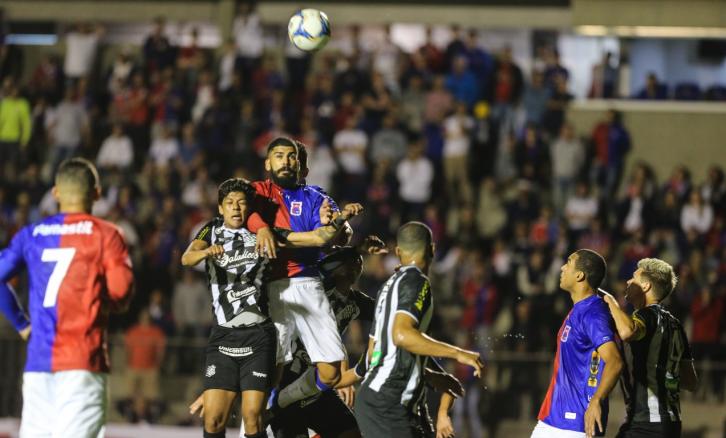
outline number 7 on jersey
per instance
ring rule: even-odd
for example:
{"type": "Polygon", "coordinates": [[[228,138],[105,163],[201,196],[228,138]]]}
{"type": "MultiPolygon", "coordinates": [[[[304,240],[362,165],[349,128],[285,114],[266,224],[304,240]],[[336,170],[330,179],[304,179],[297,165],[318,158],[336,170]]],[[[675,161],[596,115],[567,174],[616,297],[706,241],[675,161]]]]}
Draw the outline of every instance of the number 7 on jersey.
{"type": "Polygon", "coordinates": [[[76,251],[76,248],[53,248],[51,249],[44,249],[40,259],[44,262],[56,262],[55,266],[50,276],[46,289],[43,303],[43,307],[51,307],[55,306],[59,289],[62,282],[69,268],[76,251]]]}

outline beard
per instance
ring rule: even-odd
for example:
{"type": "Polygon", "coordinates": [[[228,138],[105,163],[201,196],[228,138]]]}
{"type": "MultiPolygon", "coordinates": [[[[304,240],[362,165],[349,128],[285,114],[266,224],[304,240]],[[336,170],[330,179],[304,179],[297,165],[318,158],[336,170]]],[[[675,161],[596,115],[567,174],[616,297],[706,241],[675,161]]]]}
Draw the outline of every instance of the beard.
{"type": "Polygon", "coordinates": [[[271,172],[271,178],[273,182],[281,187],[286,188],[290,188],[294,187],[297,183],[297,177],[296,173],[292,170],[287,168],[282,168],[271,172]],[[280,174],[284,171],[288,171],[291,176],[283,176],[280,174]]]}

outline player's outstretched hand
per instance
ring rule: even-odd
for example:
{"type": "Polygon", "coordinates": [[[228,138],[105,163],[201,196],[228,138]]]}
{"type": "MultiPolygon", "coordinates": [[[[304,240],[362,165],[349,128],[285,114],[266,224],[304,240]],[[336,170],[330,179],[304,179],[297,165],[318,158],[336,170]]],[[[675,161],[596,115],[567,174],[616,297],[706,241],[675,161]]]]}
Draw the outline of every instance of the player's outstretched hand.
{"type": "Polygon", "coordinates": [[[437,416],[436,427],[436,438],[449,438],[455,436],[453,425],[451,419],[449,415],[440,414],[437,416]]]}
{"type": "Polygon", "coordinates": [[[617,300],[614,296],[603,289],[598,287],[597,291],[598,295],[600,295],[608,306],[619,308],[620,306],[617,300]]]}
{"type": "Polygon", "coordinates": [[[224,248],[220,245],[212,245],[205,250],[206,252],[207,257],[214,257],[221,256],[225,252],[224,248]]]}
{"type": "Polygon", "coordinates": [[[194,416],[196,412],[199,411],[198,417],[203,418],[204,411],[204,407],[203,394],[200,394],[196,400],[189,406],[189,411],[190,415],[194,416]]]}
{"type": "Polygon", "coordinates": [[[459,380],[451,374],[443,372],[436,371],[426,368],[424,374],[424,378],[428,384],[432,386],[436,391],[449,394],[455,398],[464,397],[465,391],[459,380]]]}
{"type": "Polygon", "coordinates": [[[353,408],[355,397],[355,390],[354,386],[350,386],[336,390],[338,395],[349,408],[353,408]]]}
{"type": "Polygon", "coordinates": [[[257,240],[255,249],[258,255],[267,258],[272,259],[276,258],[276,246],[277,244],[274,235],[272,231],[269,227],[261,228],[257,233],[257,240]]]}
{"type": "Polygon", "coordinates": [[[483,375],[484,365],[482,361],[478,352],[460,349],[457,354],[456,359],[459,363],[470,366],[474,368],[474,375],[480,379],[483,375]]]}
{"type": "Polygon", "coordinates": [[[388,252],[385,242],[377,236],[373,235],[370,235],[365,238],[365,240],[359,244],[358,249],[359,252],[365,254],[378,255],[387,254],[388,252]]]}
{"type": "Polygon", "coordinates": [[[27,327],[19,331],[19,334],[22,339],[27,342],[30,336],[31,332],[31,325],[28,325],[27,327]]]}
{"type": "Polygon", "coordinates": [[[601,407],[599,399],[593,398],[590,402],[586,411],[584,419],[585,427],[586,438],[590,438],[595,437],[598,431],[603,431],[602,422],[602,416],[601,407]]]}
{"type": "Polygon", "coordinates": [[[345,206],[341,212],[341,216],[346,220],[350,219],[350,218],[359,215],[363,210],[363,206],[358,203],[353,203],[345,205],[345,206]]]}

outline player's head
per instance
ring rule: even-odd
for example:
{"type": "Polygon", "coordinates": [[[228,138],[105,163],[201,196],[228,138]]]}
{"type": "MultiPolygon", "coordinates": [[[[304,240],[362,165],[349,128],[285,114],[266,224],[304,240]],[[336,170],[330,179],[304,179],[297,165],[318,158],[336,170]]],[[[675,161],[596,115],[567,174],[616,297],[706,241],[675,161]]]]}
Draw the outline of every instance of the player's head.
{"type": "Polygon", "coordinates": [[[298,182],[300,184],[305,184],[305,179],[309,173],[308,162],[308,154],[307,149],[305,144],[299,141],[295,141],[298,149],[298,161],[299,165],[298,182]]]}
{"type": "Polygon", "coordinates": [[[435,248],[431,229],[426,225],[420,222],[413,221],[405,224],[400,227],[397,232],[396,253],[399,259],[419,260],[427,264],[430,263],[433,258],[435,248]]]}
{"type": "Polygon", "coordinates": [[[223,216],[224,223],[228,228],[237,229],[243,226],[250,212],[248,201],[251,201],[254,194],[254,189],[244,180],[240,178],[231,178],[221,183],[218,189],[218,208],[219,214],[223,216]]]}
{"type": "Polygon", "coordinates": [[[645,258],[638,262],[636,271],[633,273],[633,277],[628,281],[625,294],[626,300],[632,304],[637,308],[643,307],[646,303],[646,298],[651,297],[648,301],[657,303],[666,299],[673,291],[677,283],[677,277],[672,266],[666,262],[662,260],[654,258],[645,258]]]}
{"type": "Polygon", "coordinates": [[[53,194],[59,203],[61,212],[68,211],[81,211],[90,212],[92,207],[93,202],[99,198],[101,189],[98,173],[94,165],[89,161],[83,158],[70,158],[61,163],[56,173],[53,194]]]}
{"type": "Polygon", "coordinates": [[[289,188],[294,187],[297,183],[300,166],[298,158],[298,145],[294,140],[284,137],[278,137],[270,142],[267,149],[267,156],[265,162],[265,170],[270,172],[272,181],[276,184],[284,188],[289,188]]]}
{"type": "Polygon", "coordinates": [[[321,272],[324,277],[332,279],[339,289],[348,289],[357,281],[361,274],[363,261],[362,257],[355,248],[349,246],[345,246],[336,249],[324,257],[319,263],[319,267],[321,272]]]}
{"type": "Polygon", "coordinates": [[[601,284],[606,274],[607,265],[603,257],[596,252],[588,249],[580,249],[571,254],[561,268],[560,288],[567,291],[572,292],[579,286],[587,290],[595,291],[601,284]]]}

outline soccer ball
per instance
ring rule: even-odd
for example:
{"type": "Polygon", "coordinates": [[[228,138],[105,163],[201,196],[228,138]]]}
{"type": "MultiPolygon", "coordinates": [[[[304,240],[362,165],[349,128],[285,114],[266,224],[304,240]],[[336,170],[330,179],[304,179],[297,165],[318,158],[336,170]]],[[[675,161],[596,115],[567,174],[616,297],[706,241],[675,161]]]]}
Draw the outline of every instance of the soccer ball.
{"type": "Polygon", "coordinates": [[[296,13],[290,18],[288,26],[288,34],[291,41],[296,47],[304,51],[316,51],[322,49],[326,44],[330,38],[331,33],[330,28],[330,24],[327,16],[324,12],[314,9],[302,9],[296,13]]]}

